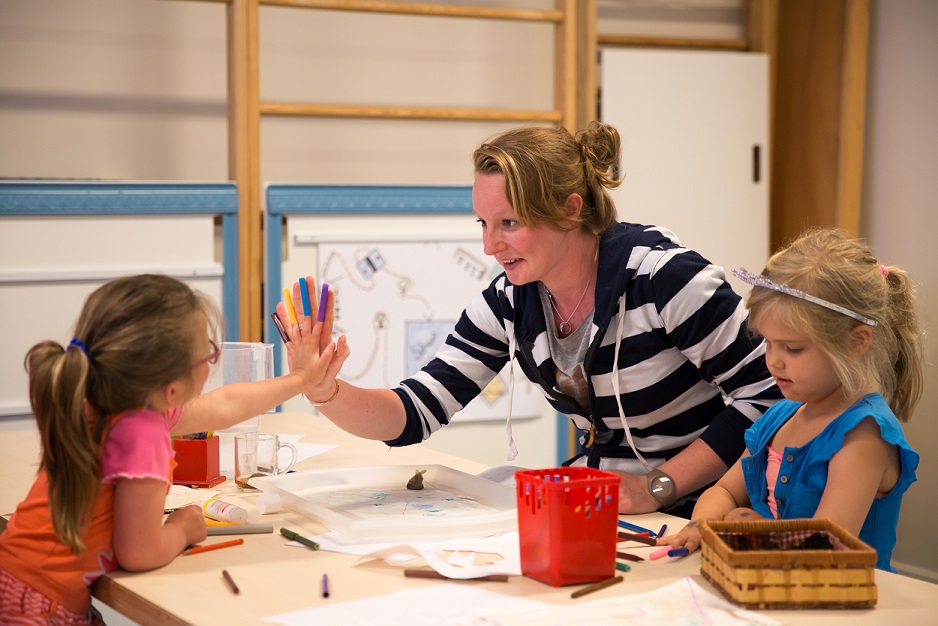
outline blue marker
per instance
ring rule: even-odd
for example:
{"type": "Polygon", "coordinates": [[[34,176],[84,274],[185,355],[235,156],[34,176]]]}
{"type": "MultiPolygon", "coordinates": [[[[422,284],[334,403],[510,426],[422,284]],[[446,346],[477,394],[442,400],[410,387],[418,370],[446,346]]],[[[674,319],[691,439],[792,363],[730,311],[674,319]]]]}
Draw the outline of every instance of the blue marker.
{"type": "Polygon", "coordinates": [[[328,297],[329,285],[325,283],[322,286],[321,294],[319,303],[319,307],[317,320],[320,322],[324,322],[326,315],[326,308],[328,297]]]}
{"type": "Polygon", "coordinates": [[[311,308],[309,295],[307,283],[305,278],[301,277],[299,280],[303,308],[304,314],[307,317],[311,315],[311,308]]]}
{"type": "Polygon", "coordinates": [[[668,550],[667,555],[670,557],[679,557],[688,556],[689,552],[688,548],[684,547],[668,550]]]}
{"type": "Polygon", "coordinates": [[[637,525],[631,524],[623,520],[618,520],[618,524],[619,526],[633,531],[639,533],[648,533],[650,537],[656,537],[655,532],[651,530],[637,525]]]}

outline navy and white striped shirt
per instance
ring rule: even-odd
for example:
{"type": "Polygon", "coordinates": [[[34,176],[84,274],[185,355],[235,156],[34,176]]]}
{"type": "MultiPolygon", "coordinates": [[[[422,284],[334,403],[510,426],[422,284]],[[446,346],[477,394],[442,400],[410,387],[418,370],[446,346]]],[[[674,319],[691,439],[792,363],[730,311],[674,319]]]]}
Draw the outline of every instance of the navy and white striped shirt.
{"type": "Polygon", "coordinates": [[[665,229],[623,223],[612,226],[601,238],[591,338],[584,365],[589,387],[589,407],[556,390],[556,367],[550,355],[545,317],[536,283],[515,286],[502,274],[466,307],[454,330],[433,360],[395,390],[404,402],[408,423],[400,437],[386,443],[396,447],[425,440],[480,393],[509,360],[509,338],[514,334],[516,363],[556,410],[568,416],[579,430],[587,432],[592,425],[600,436],[591,448],[581,447],[578,463],[644,473],[627,441],[613,389],[613,376],[618,377],[621,403],[635,446],[651,466],[658,466],[700,438],[730,467],[744,451],[743,432],[781,395],[764,363],[764,344],[747,331],[745,306],[725,279],[724,270],[683,246],[665,229]]]}

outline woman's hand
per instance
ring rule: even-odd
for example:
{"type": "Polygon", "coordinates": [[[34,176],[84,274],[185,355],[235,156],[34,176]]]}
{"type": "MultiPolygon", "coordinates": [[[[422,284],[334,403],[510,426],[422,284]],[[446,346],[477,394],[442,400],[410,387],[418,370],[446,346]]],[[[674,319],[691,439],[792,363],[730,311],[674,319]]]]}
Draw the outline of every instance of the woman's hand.
{"type": "Polygon", "coordinates": [[[619,514],[637,514],[653,512],[658,509],[658,503],[648,490],[647,479],[643,476],[639,476],[616,470],[606,470],[619,476],[620,480],[618,500],[619,514]]]}

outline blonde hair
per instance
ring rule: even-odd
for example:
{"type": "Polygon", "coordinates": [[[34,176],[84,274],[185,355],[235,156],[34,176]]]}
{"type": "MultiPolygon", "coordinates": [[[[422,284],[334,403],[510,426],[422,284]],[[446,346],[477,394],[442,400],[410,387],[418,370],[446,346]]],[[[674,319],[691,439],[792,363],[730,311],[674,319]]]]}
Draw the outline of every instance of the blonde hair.
{"type": "Polygon", "coordinates": [[[810,229],[771,257],[762,273],[775,283],[783,284],[847,308],[876,322],[872,328],[872,343],[859,359],[853,354],[851,330],[862,323],[842,314],[797,298],[764,288],[753,287],[746,304],[750,312],[749,326],[757,332],[761,321],[770,313],[781,323],[805,333],[831,360],[837,377],[848,396],[858,395],[872,382],[878,383],[883,395],[898,418],[907,422],[922,394],[924,382],[924,347],[914,287],[907,273],[898,267],[881,265],[865,242],[833,229],[810,229]]]}
{"type": "Polygon", "coordinates": [[[617,188],[622,182],[617,173],[620,154],[620,140],[618,132],[614,127],[595,121],[574,136],[561,125],[550,127],[524,127],[507,131],[483,143],[472,155],[475,173],[502,173],[505,177],[507,198],[516,213],[519,222],[524,225],[545,224],[561,230],[570,229],[565,203],[570,195],[576,193],[584,200],[579,220],[579,226],[596,235],[604,231],[617,220],[617,210],[607,189],[617,188]]]}
{"type": "Polygon", "coordinates": [[[197,362],[196,324],[204,318],[214,335],[220,325],[220,317],[213,303],[174,278],[154,274],[118,278],[96,289],[86,300],[75,327],[74,338],[82,343],[66,348],[54,341],[42,341],[31,348],[25,357],[31,407],[41,436],[41,466],[48,476],[51,516],[56,535],[77,554],[84,550],[81,533],[93,513],[100,480],[99,449],[108,427],[108,420],[119,413],[145,406],[148,394],[189,374],[192,363],[197,362]]]}

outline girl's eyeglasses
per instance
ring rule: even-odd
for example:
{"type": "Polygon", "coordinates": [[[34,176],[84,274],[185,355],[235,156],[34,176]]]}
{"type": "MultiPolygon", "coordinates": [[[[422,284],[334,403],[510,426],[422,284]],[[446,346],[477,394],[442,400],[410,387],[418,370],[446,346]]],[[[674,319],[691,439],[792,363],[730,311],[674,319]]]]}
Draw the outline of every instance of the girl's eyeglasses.
{"type": "Polygon", "coordinates": [[[193,364],[192,369],[196,368],[200,366],[205,363],[211,364],[213,365],[217,363],[220,355],[221,351],[219,347],[214,341],[210,339],[209,341],[212,351],[209,355],[200,360],[193,364]]]}

